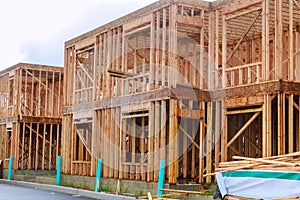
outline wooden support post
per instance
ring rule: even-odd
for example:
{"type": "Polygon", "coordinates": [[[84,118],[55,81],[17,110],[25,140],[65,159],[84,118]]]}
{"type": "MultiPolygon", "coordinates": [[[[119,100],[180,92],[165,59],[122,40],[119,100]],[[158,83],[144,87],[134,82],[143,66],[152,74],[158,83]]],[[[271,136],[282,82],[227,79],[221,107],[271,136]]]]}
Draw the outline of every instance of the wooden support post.
{"type": "Polygon", "coordinates": [[[215,168],[217,168],[219,167],[220,157],[220,153],[221,135],[221,117],[222,107],[221,102],[215,102],[216,106],[215,111],[215,144],[215,168]]]}
{"type": "Polygon", "coordinates": [[[145,148],[146,150],[145,143],[146,136],[145,133],[145,117],[142,117],[141,128],[141,138],[140,142],[141,141],[140,145],[141,149],[141,156],[140,160],[141,166],[141,180],[144,181],[146,180],[146,175],[145,171],[146,171],[144,166],[145,160],[144,162],[145,154],[145,148]]]}
{"type": "MultiPolygon", "coordinates": [[[[204,155],[205,137],[205,122],[204,118],[200,118],[200,140],[199,147],[200,145],[199,158],[199,181],[200,183],[204,183],[204,176],[203,178],[205,165],[204,163],[204,159],[205,155],[204,155]]],[[[205,112],[205,102],[201,102],[200,105],[200,109],[204,114],[205,112]]]]}
{"type": "Polygon", "coordinates": [[[154,150],[154,145],[153,147],[154,139],[154,135],[155,129],[154,131],[155,113],[155,104],[156,103],[152,102],[150,104],[150,113],[148,125],[149,126],[148,131],[149,131],[148,136],[148,167],[147,174],[148,172],[147,179],[148,182],[153,181],[153,177],[154,163],[154,156],[153,158],[154,150]]]}
{"type": "MultiPolygon", "coordinates": [[[[120,129],[121,125],[120,120],[120,114],[121,116],[120,109],[121,111],[120,107],[117,107],[116,110],[114,118],[115,122],[115,126],[114,139],[115,140],[114,147],[114,157],[115,161],[114,174],[114,178],[118,179],[118,170],[120,165],[119,154],[118,150],[116,149],[119,147],[120,143],[119,139],[120,137],[120,129]]],[[[100,148],[99,145],[98,148],[100,148]]]]}
{"type": "MultiPolygon", "coordinates": [[[[131,163],[134,164],[136,163],[136,158],[135,160],[136,154],[136,140],[137,136],[136,127],[136,118],[132,118],[131,121],[131,130],[130,134],[131,138],[131,163]]],[[[130,179],[133,180],[134,180],[137,172],[136,171],[136,165],[131,165],[130,168],[130,179]]]]}
{"type": "Polygon", "coordinates": [[[124,178],[125,174],[125,168],[123,164],[122,163],[126,161],[126,131],[126,124],[125,120],[127,119],[122,119],[121,117],[121,121],[120,138],[120,155],[119,153],[120,159],[119,174],[119,178],[122,179],[124,178]]]}
{"type": "MultiPolygon", "coordinates": [[[[212,173],[212,162],[213,164],[212,157],[212,136],[213,126],[212,122],[213,116],[212,117],[213,107],[213,103],[211,102],[209,102],[207,106],[207,126],[206,143],[206,163],[206,173],[208,174],[212,173]]],[[[208,176],[206,180],[206,183],[211,183],[212,179],[211,180],[211,176],[208,176]]]]}
{"type": "MultiPolygon", "coordinates": [[[[91,150],[91,165],[90,172],[91,176],[95,176],[96,174],[96,161],[98,157],[99,159],[98,150],[97,152],[98,143],[100,139],[100,137],[98,141],[98,132],[99,134],[98,125],[98,112],[96,111],[95,110],[93,114],[92,129],[92,133],[91,150]]],[[[96,80],[95,78],[94,80],[96,80]]]]}
{"type": "Polygon", "coordinates": [[[208,47],[208,64],[207,71],[208,69],[207,81],[208,89],[210,89],[212,88],[213,76],[212,77],[213,72],[214,50],[214,35],[215,37],[214,30],[214,24],[215,17],[213,12],[210,12],[209,15],[209,19],[208,36],[209,40],[208,47]]]}
{"type": "Polygon", "coordinates": [[[154,167],[155,171],[154,176],[154,180],[155,182],[158,181],[159,170],[160,156],[160,136],[160,124],[161,118],[160,120],[161,115],[160,110],[160,102],[156,101],[155,104],[155,117],[154,124],[155,128],[154,137],[155,138],[154,141],[154,167]]]}
{"type": "Polygon", "coordinates": [[[23,109],[24,115],[29,115],[28,104],[28,99],[27,99],[28,97],[28,93],[27,88],[29,87],[28,84],[28,79],[27,72],[28,71],[24,70],[25,74],[25,82],[24,89],[24,93],[27,94],[27,95],[24,95],[24,111],[23,109]]]}
{"type": "Polygon", "coordinates": [[[31,170],[32,166],[32,123],[30,123],[29,139],[29,148],[28,152],[29,150],[28,163],[28,169],[31,170]]]}
{"type": "Polygon", "coordinates": [[[161,109],[161,120],[160,124],[161,130],[160,129],[161,133],[161,147],[160,156],[161,160],[166,160],[166,142],[167,136],[166,131],[167,123],[166,125],[167,121],[166,104],[166,100],[162,100],[161,109]]]}
{"type": "Polygon", "coordinates": [[[222,111],[222,125],[221,146],[221,162],[226,162],[227,160],[227,152],[228,136],[228,116],[226,114],[227,110],[224,106],[225,103],[223,99],[222,103],[223,107],[222,111]]]}
{"type": "Polygon", "coordinates": [[[215,28],[216,26],[215,35],[216,35],[215,42],[215,58],[214,65],[215,63],[214,76],[214,81],[215,85],[214,88],[218,88],[219,86],[219,22],[220,24],[219,16],[220,18],[219,10],[216,10],[215,13],[216,13],[215,16],[215,28]]]}
{"type": "MultiPolygon", "coordinates": [[[[60,146],[60,135],[61,129],[60,128],[60,124],[58,124],[57,127],[56,133],[57,131],[56,140],[56,152],[55,156],[56,154],[55,160],[56,158],[56,162],[57,164],[57,159],[60,153],[59,154],[61,144],[60,146]]],[[[69,142],[70,144],[70,141],[69,142]]]]}
{"type": "Polygon", "coordinates": [[[178,100],[171,99],[169,109],[170,107],[169,126],[169,171],[168,169],[169,175],[169,184],[176,184],[178,171],[177,172],[178,167],[177,154],[178,147],[177,140],[177,134],[178,128],[176,112],[177,108],[177,104],[176,101],[178,100]]]}
{"type": "MultiPolygon", "coordinates": [[[[156,14],[156,29],[155,46],[155,54],[156,52],[155,61],[155,88],[161,88],[159,81],[162,80],[161,74],[162,75],[161,71],[159,69],[161,68],[160,63],[160,36],[161,32],[160,23],[160,11],[157,11],[156,14]]],[[[158,163],[157,165],[159,165],[158,163]]],[[[156,175],[158,176],[158,174],[156,175]]],[[[158,177],[157,178],[158,181],[158,177]]],[[[156,166],[155,167],[156,169],[156,166]]]]}
{"type": "Polygon", "coordinates": [[[46,130],[47,124],[42,125],[44,126],[43,135],[43,139],[42,154],[42,170],[46,169],[45,168],[45,153],[46,153],[45,151],[46,147],[45,146],[46,142],[45,144],[46,140],[46,130]]]}
{"type": "Polygon", "coordinates": [[[21,146],[22,150],[21,148],[22,155],[21,168],[23,171],[24,167],[25,153],[25,122],[23,122],[22,125],[23,125],[22,134],[22,148],[21,146]]]}
{"type": "Polygon", "coordinates": [[[299,53],[297,53],[295,61],[296,61],[295,64],[296,65],[295,68],[296,68],[295,73],[296,73],[295,76],[296,78],[295,79],[296,81],[300,81],[300,34],[300,30],[296,32],[296,39],[295,37],[296,43],[296,51],[299,52],[299,53]]]}
{"type": "Polygon", "coordinates": [[[150,42],[150,79],[149,77],[150,90],[152,90],[154,86],[154,82],[155,78],[154,76],[155,70],[154,60],[155,56],[155,25],[155,16],[156,15],[152,14],[151,19],[151,25],[150,42]]]}
{"type": "MultiPolygon", "coordinates": [[[[182,140],[178,140],[182,142],[183,147],[182,145],[183,148],[182,149],[183,151],[179,153],[183,153],[183,177],[184,179],[188,177],[187,176],[188,170],[187,171],[188,165],[187,151],[188,149],[188,138],[186,134],[182,134],[182,133],[180,134],[184,137],[182,137],[182,140]]],[[[183,119],[182,117],[181,122],[182,124],[183,122],[183,129],[187,132],[185,133],[189,134],[187,130],[188,128],[188,119],[183,119]]],[[[184,130],[180,131],[183,132],[183,131],[184,130]]]]}
{"type": "MultiPolygon", "coordinates": [[[[199,60],[200,64],[200,87],[201,89],[205,89],[204,87],[206,83],[204,82],[205,78],[204,71],[204,56],[206,52],[205,49],[204,42],[204,38],[205,32],[204,27],[202,27],[200,33],[200,62],[199,60]]],[[[203,10],[201,10],[201,18],[204,19],[205,11],[203,10]]]]}
{"type": "Polygon", "coordinates": [[[226,36],[227,34],[227,30],[225,18],[226,18],[224,14],[222,21],[223,30],[222,31],[222,85],[223,89],[227,87],[227,78],[226,73],[227,57],[227,40],[226,36]]]}
{"type": "Polygon", "coordinates": [[[49,148],[48,163],[48,170],[51,170],[52,156],[52,148],[53,140],[52,142],[53,138],[53,124],[50,124],[50,130],[49,135],[50,133],[49,148]]]}
{"type": "MultiPolygon", "coordinates": [[[[166,8],[163,8],[163,21],[162,38],[162,62],[161,60],[162,64],[161,66],[162,68],[162,73],[161,71],[162,77],[162,87],[165,87],[166,85],[166,72],[165,74],[166,70],[166,37],[167,33],[166,35],[167,24],[166,19],[167,21],[167,12],[166,8]]],[[[164,160],[163,158],[162,160],[164,160]]]]}
{"type": "Polygon", "coordinates": [[[283,33],[283,18],[282,14],[283,4],[283,0],[276,0],[275,3],[275,45],[275,75],[276,79],[283,79],[282,70],[283,52],[283,41],[282,37],[283,33]]]}
{"type": "Polygon", "coordinates": [[[279,93],[278,96],[278,103],[277,107],[278,113],[277,115],[278,117],[277,121],[278,119],[278,155],[283,155],[285,152],[285,125],[284,127],[285,121],[285,96],[283,93],[279,93]]]}
{"type": "Polygon", "coordinates": [[[294,36],[293,31],[294,29],[293,24],[294,26],[293,19],[293,8],[294,0],[289,0],[289,80],[292,81],[293,81],[295,77],[294,76],[294,43],[294,36]]]}
{"type": "Polygon", "coordinates": [[[262,75],[262,81],[269,80],[270,78],[270,55],[269,28],[269,0],[265,0],[263,1],[262,16],[263,20],[262,21],[262,47],[263,45],[262,54],[262,61],[263,65],[262,70],[263,70],[262,75]]]}
{"type": "Polygon", "coordinates": [[[271,156],[272,152],[272,134],[271,129],[272,131],[271,122],[271,100],[269,95],[267,93],[264,97],[263,113],[261,114],[263,115],[262,120],[262,130],[263,128],[262,135],[263,140],[262,142],[263,148],[262,155],[263,157],[267,157],[271,156]]]}
{"type": "Polygon", "coordinates": [[[294,107],[294,95],[292,94],[291,93],[288,97],[288,153],[293,153],[295,148],[294,147],[294,111],[293,113],[294,107]]]}
{"type": "Polygon", "coordinates": [[[37,127],[36,140],[35,155],[35,170],[39,169],[38,168],[38,164],[39,158],[38,160],[39,156],[39,125],[41,124],[37,123],[37,127]]]}

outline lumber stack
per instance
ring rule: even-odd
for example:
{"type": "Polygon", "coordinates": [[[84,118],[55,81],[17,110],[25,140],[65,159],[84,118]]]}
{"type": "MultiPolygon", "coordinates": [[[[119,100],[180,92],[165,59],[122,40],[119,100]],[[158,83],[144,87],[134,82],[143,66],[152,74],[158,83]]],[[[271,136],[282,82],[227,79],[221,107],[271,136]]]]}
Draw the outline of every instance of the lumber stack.
{"type": "Polygon", "coordinates": [[[204,175],[206,176],[210,176],[215,174],[218,172],[228,172],[238,170],[247,169],[276,170],[296,171],[300,171],[300,152],[294,152],[296,153],[292,153],[283,155],[269,157],[261,158],[252,158],[237,156],[233,156],[234,161],[227,162],[223,162],[219,163],[219,167],[214,170],[217,172],[213,173],[204,175]]]}

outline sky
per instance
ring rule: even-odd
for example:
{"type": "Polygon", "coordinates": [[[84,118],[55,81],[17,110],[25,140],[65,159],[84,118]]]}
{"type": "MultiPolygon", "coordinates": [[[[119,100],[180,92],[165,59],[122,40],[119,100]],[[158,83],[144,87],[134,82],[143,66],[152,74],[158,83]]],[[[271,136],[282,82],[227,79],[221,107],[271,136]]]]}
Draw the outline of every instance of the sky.
{"type": "Polygon", "coordinates": [[[66,0],[10,0],[8,1],[3,1],[0,7],[0,42],[1,46],[0,51],[0,71],[21,62],[25,62],[58,66],[63,66],[64,42],[125,15],[150,4],[158,0],[66,0]]]}

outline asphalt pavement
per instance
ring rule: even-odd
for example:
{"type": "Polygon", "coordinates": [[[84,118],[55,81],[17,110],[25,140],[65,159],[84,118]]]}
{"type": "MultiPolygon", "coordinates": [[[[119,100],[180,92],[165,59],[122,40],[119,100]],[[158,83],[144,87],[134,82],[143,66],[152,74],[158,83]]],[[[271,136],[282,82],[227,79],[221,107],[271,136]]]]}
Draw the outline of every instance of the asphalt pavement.
{"type": "Polygon", "coordinates": [[[73,195],[60,193],[59,192],[47,191],[31,188],[27,188],[13,185],[9,185],[0,183],[0,200],[36,200],[34,199],[43,200],[91,200],[91,198],[82,197],[77,195],[73,195]]]}

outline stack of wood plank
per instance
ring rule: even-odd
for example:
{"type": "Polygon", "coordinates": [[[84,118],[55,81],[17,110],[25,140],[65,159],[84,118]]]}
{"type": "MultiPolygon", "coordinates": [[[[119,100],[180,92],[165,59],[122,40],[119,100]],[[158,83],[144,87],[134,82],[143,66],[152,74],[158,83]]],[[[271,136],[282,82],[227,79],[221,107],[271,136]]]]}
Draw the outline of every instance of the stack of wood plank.
{"type": "Polygon", "coordinates": [[[216,168],[216,172],[228,172],[237,170],[248,169],[262,169],[266,170],[270,169],[275,170],[298,171],[300,171],[300,152],[297,152],[293,153],[271,157],[259,158],[252,158],[237,156],[232,156],[235,161],[225,162],[220,163],[218,168],[216,168]]]}

